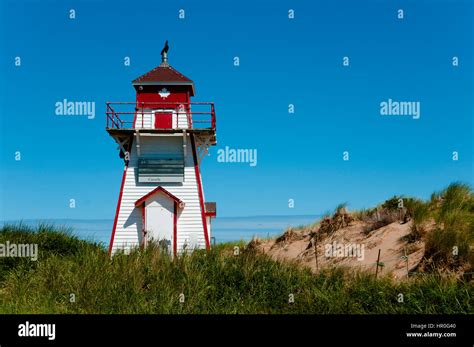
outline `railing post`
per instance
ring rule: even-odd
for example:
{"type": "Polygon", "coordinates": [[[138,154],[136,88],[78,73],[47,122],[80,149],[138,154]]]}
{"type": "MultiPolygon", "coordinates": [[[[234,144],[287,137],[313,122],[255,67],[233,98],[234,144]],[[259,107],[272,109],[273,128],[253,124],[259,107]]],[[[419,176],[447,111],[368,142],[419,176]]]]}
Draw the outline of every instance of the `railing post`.
{"type": "Polygon", "coordinates": [[[188,126],[191,130],[192,128],[192,120],[191,107],[191,103],[188,102],[187,107],[187,114],[188,126]]]}
{"type": "Polygon", "coordinates": [[[187,113],[187,109],[184,104],[185,103],[179,103],[175,109],[176,115],[176,129],[180,128],[179,127],[179,118],[181,117],[182,113],[187,113]]]}
{"type": "Polygon", "coordinates": [[[142,102],[142,130],[144,127],[144,102],[142,102]]]}
{"type": "Polygon", "coordinates": [[[113,116],[111,115],[112,109],[110,105],[110,102],[107,103],[108,112],[107,117],[108,115],[107,120],[107,125],[108,127],[112,127],[113,129],[113,119],[111,117],[113,116]]]}
{"type": "Polygon", "coordinates": [[[211,106],[211,120],[212,124],[211,122],[212,129],[215,129],[216,125],[215,112],[214,103],[212,103],[211,106]]]}

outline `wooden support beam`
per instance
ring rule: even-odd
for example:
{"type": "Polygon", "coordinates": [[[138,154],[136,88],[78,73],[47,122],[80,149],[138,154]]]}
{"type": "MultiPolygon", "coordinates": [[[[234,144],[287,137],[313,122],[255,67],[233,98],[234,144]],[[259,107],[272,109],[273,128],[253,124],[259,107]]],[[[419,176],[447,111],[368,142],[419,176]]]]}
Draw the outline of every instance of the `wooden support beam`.
{"type": "Polygon", "coordinates": [[[183,147],[184,159],[186,159],[187,151],[187,133],[185,129],[183,129],[183,147]]]}
{"type": "Polygon", "coordinates": [[[137,155],[139,156],[141,155],[140,140],[140,132],[137,128],[136,130],[136,134],[135,132],[136,137],[136,141],[137,155]]]}

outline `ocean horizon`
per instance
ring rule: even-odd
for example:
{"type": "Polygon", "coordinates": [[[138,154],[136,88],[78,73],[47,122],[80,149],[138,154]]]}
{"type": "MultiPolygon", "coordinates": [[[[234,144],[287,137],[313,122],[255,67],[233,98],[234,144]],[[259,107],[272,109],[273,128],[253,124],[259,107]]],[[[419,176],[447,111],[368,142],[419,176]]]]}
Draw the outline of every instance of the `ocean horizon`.
{"type": "MultiPolygon", "coordinates": [[[[250,241],[254,236],[262,238],[273,237],[283,234],[285,228],[311,224],[320,219],[321,215],[299,215],[265,216],[252,216],[220,217],[213,220],[211,236],[215,238],[216,243],[236,241],[250,241]]],[[[22,223],[24,225],[34,227],[40,224],[46,224],[70,230],[71,233],[79,238],[84,240],[102,243],[108,247],[110,239],[113,223],[113,219],[57,219],[46,218],[42,219],[32,219],[10,220],[0,221],[1,225],[22,223]]]]}

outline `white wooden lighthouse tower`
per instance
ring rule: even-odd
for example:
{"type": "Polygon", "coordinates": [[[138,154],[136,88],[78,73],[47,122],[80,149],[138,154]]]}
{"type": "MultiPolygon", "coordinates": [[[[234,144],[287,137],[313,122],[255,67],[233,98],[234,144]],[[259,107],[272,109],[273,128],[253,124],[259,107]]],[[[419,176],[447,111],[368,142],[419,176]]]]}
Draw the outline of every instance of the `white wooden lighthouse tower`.
{"type": "Polygon", "coordinates": [[[216,144],[216,128],[214,103],[191,103],[191,98],[195,93],[194,83],[167,63],[168,43],[162,51],[162,61],[159,66],[139,77],[132,82],[136,92],[136,102],[107,102],[107,131],[119,145],[120,155],[125,163],[110,243],[110,250],[112,254],[120,250],[127,252],[138,246],[144,247],[152,240],[158,242],[167,249],[170,254],[178,254],[184,251],[200,248],[210,248],[211,230],[211,218],[216,217],[216,204],[206,202],[201,178],[200,162],[207,153],[209,146],[216,144]]]}

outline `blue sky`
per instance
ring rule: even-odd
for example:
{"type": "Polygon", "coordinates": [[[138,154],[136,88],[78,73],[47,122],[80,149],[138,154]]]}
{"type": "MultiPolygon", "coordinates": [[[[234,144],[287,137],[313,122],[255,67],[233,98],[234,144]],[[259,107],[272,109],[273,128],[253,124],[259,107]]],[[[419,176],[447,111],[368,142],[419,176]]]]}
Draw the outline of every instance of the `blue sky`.
{"type": "Polygon", "coordinates": [[[350,208],[369,207],[395,194],[406,194],[425,198],[454,181],[473,182],[473,23],[473,4],[469,1],[241,1],[235,2],[186,0],[118,2],[96,1],[1,1],[0,8],[0,111],[1,116],[0,219],[45,218],[113,218],[120,185],[123,162],[118,158],[116,146],[105,130],[105,101],[134,101],[134,91],[130,81],[160,64],[160,52],[165,38],[170,41],[169,63],[196,83],[195,101],[215,101],[217,114],[218,145],[203,162],[202,170],[206,200],[218,202],[218,216],[319,214],[333,208],[340,202],[348,202],[350,208]],[[63,117],[55,115],[55,103],[65,99],[96,102],[96,116],[92,121],[84,116],[63,117]],[[389,99],[421,102],[421,118],[416,120],[405,116],[380,116],[380,103],[389,99]],[[258,149],[258,163],[255,168],[243,163],[218,163],[216,150],[224,147],[258,149]],[[350,67],[341,65],[344,55],[350,58],[350,67]],[[404,9],[404,20],[397,19],[397,9],[404,9]],[[459,56],[459,67],[452,66],[452,56],[459,56]],[[185,20],[177,18],[179,9],[185,9],[185,20]],[[76,20],[69,19],[69,9],[76,10],[76,20]],[[295,19],[288,19],[288,9],[295,9],[295,19]],[[295,104],[295,114],[288,114],[288,104],[295,104]],[[452,151],[459,151],[459,161],[452,161],[452,151]],[[240,67],[233,66],[234,56],[240,57],[240,67]],[[69,208],[70,198],[76,199],[76,209],[69,208]],[[132,58],[130,67],[123,64],[125,56],[132,58]],[[21,57],[21,67],[14,66],[16,56],[21,57]],[[21,161],[15,161],[15,151],[21,151],[21,161]],[[349,161],[342,161],[344,151],[349,151],[349,161]],[[288,206],[288,199],[294,199],[294,209],[288,206]]]}

